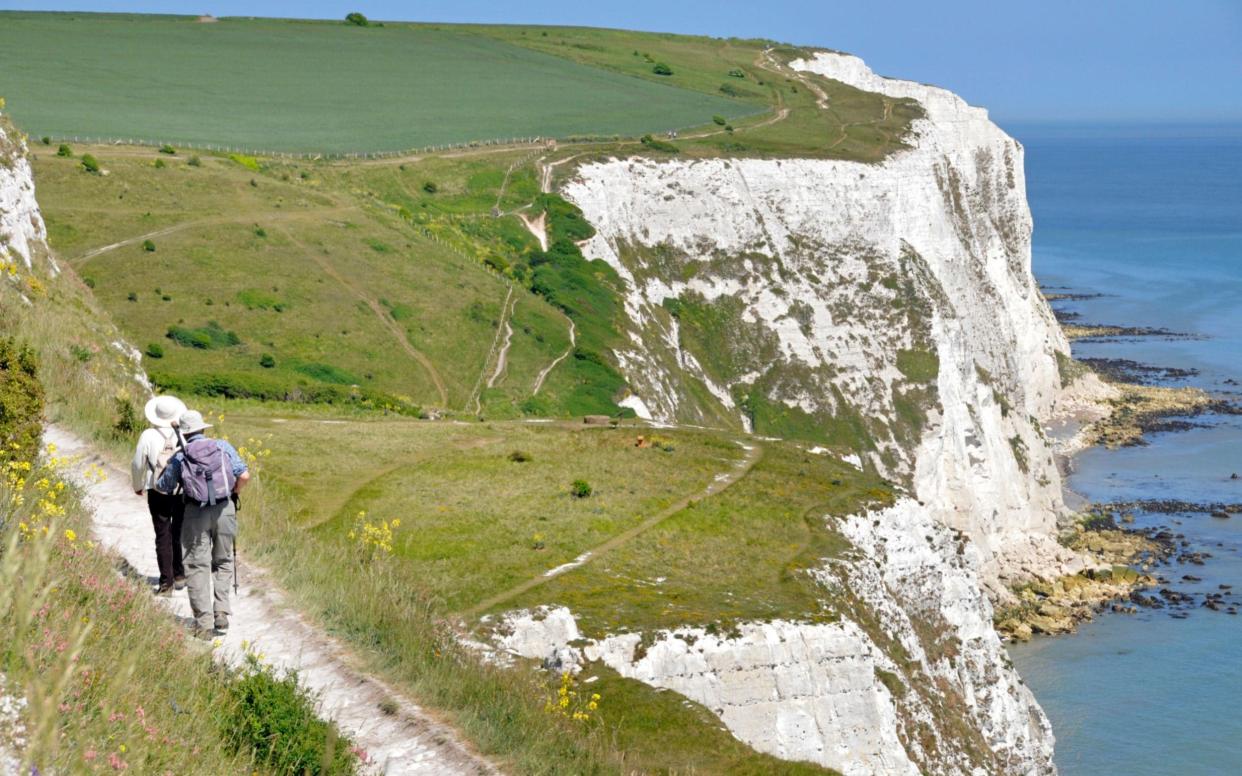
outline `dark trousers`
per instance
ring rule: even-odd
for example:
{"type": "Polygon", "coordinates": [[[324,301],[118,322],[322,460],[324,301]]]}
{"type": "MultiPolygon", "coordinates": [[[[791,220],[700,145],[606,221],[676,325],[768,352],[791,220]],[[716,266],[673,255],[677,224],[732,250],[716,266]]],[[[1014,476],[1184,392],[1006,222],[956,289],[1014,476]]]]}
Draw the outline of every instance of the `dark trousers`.
{"type": "Polygon", "coordinates": [[[155,546],[159,571],[159,587],[172,587],[176,579],[185,577],[181,536],[185,506],[182,497],[163,494],[153,490],[147,490],[148,506],[152,519],[155,535],[155,546]]]}

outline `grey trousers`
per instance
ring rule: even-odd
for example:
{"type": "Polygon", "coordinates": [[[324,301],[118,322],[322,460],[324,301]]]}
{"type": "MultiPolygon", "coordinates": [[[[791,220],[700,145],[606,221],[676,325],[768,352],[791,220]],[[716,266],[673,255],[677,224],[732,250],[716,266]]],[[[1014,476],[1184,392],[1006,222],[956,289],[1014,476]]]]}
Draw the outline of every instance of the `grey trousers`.
{"type": "Polygon", "coordinates": [[[183,559],[189,598],[193,615],[199,628],[209,630],[214,627],[214,615],[230,615],[230,589],[233,571],[233,544],[237,529],[236,513],[232,501],[205,507],[192,503],[186,504],[181,535],[183,559]]]}

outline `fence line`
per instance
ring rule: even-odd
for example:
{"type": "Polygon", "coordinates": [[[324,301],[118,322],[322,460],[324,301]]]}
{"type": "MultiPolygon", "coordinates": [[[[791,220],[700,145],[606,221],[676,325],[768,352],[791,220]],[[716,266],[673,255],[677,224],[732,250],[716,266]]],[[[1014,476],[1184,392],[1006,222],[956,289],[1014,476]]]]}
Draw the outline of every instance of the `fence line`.
{"type": "Polygon", "coordinates": [[[122,145],[157,148],[168,146],[181,150],[244,155],[276,159],[313,161],[364,160],[376,160],[475,148],[534,145],[543,146],[555,143],[615,142],[625,140],[622,136],[569,136],[565,137],[533,136],[467,141],[456,143],[435,144],[399,150],[346,152],[302,152],[249,148],[215,143],[181,142],[140,138],[122,138],[113,136],[67,135],[47,135],[48,144],[72,142],[99,145],[122,145]]]}

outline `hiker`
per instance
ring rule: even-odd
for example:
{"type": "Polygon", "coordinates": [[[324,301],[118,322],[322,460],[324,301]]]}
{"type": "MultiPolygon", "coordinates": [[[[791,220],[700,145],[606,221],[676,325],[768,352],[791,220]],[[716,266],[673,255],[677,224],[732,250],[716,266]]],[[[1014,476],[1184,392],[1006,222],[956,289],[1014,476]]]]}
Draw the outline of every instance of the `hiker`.
{"type": "Polygon", "coordinates": [[[156,486],[160,476],[177,450],[177,439],[171,424],[186,410],[185,404],[175,396],[164,395],[153,398],[146,403],[144,413],[150,425],[140,436],[131,464],[131,477],[133,490],[138,497],[145,495],[155,534],[155,547],[160,579],[154,593],[162,597],[171,596],[174,590],[185,589],[185,576],[180,539],[184,509],[181,497],[174,490],[162,491],[156,486]]]}
{"type": "Polygon", "coordinates": [[[190,604],[195,621],[195,635],[203,639],[227,634],[231,612],[229,586],[233,569],[233,545],[237,530],[235,495],[249,482],[248,467],[233,446],[226,441],[206,437],[203,432],[211,427],[197,411],[187,410],[174,425],[174,431],[180,436],[182,444],[159,479],[157,485],[161,490],[169,490],[180,484],[185,509],[181,538],[190,604]]]}

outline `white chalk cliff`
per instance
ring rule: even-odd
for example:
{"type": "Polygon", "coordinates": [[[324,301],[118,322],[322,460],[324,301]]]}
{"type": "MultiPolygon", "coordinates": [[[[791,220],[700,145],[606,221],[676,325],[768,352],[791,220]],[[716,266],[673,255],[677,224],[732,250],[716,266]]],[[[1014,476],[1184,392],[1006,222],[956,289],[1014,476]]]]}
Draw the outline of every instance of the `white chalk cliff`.
{"type": "Polygon", "coordinates": [[[7,259],[21,264],[27,269],[32,269],[37,257],[46,255],[46,228],[36,201],[32,172],[24,138],[18,133],[0,115],[0,260],[7,259]]]}
{"type": "Polygon", "coordinates": [[[1035,700],[1012,669],[993,628],[990,598],[1007,599],[1006,581],[1073,571],[1078,561],[1056,543],[1056,520],[1065,513],[1059,473],[1043,430],[1063,389],[1057,355],[1070,349],[1030,274],[1031,219],[1025,196],[1022,148],[977,109],[944,89],[877,77],[856,57],[820,52],[793,68],[922,105],[924,117],[914,122],[906,145],[879,164],[813,159],[611,160],[584,164],[562,191],[597,229],[583,253],[608,262],[626,280],[630,344],[617,355],[639,405],[657,420],[748,426],[754,397],[795,410],[812,423],[854,416],[870,437],[853,450],[911,494],[887,510],[846,520],[843,531],[859,551],[852,560],[827,563],[818,576],[823,585],[848,587],[857,602],[834,623],[754,622],[732,637],[674,631],[638,655],[638,634],[618,635],[575,649],[572,612],[515,613],[504,646],[519,654],[601,660],[625,675],[681,692],[716,712],[737,737],[765,752],[820,763],[848,773],[1052,773],[1052,730],[1035,700]],[[727,359],[687,337],[677,304],[713,309],[733,336],[714,343],[727,359]],[[936,369],[927,377],[901,361],[929,354],[936,369]],[[919,403],[926,416],[911,424],[910,403],[919,403]]]}

